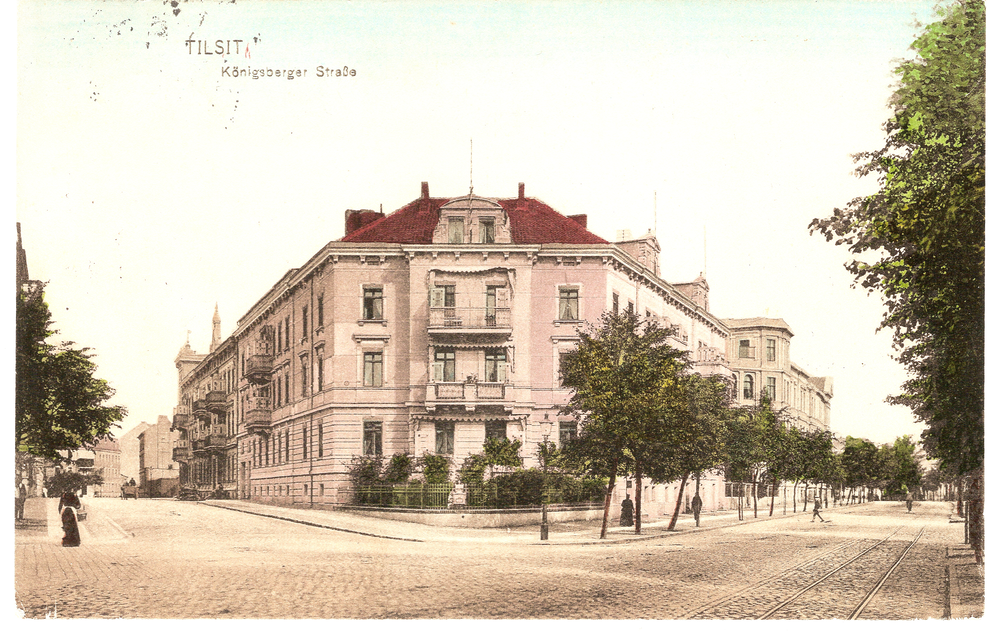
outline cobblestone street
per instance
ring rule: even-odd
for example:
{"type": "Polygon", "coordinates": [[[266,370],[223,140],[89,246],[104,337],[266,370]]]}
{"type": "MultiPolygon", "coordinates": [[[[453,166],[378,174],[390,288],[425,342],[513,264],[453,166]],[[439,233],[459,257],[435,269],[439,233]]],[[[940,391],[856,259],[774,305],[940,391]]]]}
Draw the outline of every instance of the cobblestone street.
{"type": "MultiPolygon", "coordinates": [[[[946,548],[962,544],[962,524],[948,522],[949,506],[943,503],[918,503],[910,515],[900,502],[829,509],[829,523],[810,522],[808,513],[704,531],[682,530],[647,540],[587,544],[504,540],[510,534],[496,530],[468,531],[463,539],[404,541],[336,531],[189,502],[166,500],[91,499],[81,548],[62,548],[52,506],[47,527],[29,524],[16,530],[16,601],[27,617],[172,618],[361,618],[682,619],[706,604],[732,595],[852,540],[879,541],[899,526],[902,546],[923,526],[926,531],[874,601],[869,619],[941,618],[946,612],[946,548]]],[[[719,618],[748,618],[737,603],[719,618]]],[[[438,529],[407,526],[432,538],[438,529]]],[[[597,528],[592,524],[579,528],[596,538],[597,528]]],[[[820,592],[812,601],[831,601],[820,592]]],[[[818,618],[804,613],[795,618],[818,618]]]]}

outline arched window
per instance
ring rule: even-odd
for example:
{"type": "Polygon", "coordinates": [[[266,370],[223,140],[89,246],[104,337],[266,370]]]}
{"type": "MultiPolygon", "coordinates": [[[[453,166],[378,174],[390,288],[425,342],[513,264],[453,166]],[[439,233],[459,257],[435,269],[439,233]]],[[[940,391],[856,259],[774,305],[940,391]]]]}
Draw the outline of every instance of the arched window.
{"type": "Polygon", "coordinates": [[[745,374],[744,378],[743,387],[743,397],[746,399],[750,399],[754,398],[754,380],[752,374],[745,374]]]}

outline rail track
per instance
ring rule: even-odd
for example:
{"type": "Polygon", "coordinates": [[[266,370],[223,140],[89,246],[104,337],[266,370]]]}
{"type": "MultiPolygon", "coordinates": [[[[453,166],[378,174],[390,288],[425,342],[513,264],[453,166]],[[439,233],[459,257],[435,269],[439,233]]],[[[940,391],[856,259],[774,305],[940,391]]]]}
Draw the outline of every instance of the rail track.
{"type": "Polygon", "coordinates": [[[680,618],[689,619],[858,619],[886,581],[924,533],[923,527],[905,545],[901,540],[889,541],[904,528],[900,525],[879,541],[863,540],[851,540],[738,591],[705,603],[680,618]]]}

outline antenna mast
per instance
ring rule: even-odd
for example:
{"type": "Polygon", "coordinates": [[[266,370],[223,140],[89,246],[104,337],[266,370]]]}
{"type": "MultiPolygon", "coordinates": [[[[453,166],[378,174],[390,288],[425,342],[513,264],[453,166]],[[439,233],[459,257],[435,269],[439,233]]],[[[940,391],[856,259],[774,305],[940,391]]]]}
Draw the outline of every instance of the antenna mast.
{"type": "Polygon", "coordinates": [[[470,138],[470,198],[473,192],[473,139],[470,138]]]}

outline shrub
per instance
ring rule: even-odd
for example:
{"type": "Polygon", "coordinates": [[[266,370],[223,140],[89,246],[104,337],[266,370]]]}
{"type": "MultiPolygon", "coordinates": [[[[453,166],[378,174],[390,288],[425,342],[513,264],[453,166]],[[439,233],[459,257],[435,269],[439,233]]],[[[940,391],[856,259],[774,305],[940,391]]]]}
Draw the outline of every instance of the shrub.
{"type": "Polygon", "coordinates": [[[397,453],[392,456],[385,471],[384,480],[386,483],[393,484],[404,483],[408,481],[413,471],[413,461],[411,457],[404,453],[397,453]]]}
{"type": "Polygon", "coordinates": [[[487,465],[486,457],[482,453],[470,455],[466,458],[458,473],[459,481],[464,484],[478,484],[483,482],[485,472],[487,465]]]}
{"type": "Polygon", "coordinates": [[[429,484],[443,484],[449,481],[450,460],[448,457],[427,453],[425,453],[422,459],[422,470],[425,482],[429,484]]]}

